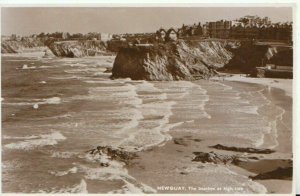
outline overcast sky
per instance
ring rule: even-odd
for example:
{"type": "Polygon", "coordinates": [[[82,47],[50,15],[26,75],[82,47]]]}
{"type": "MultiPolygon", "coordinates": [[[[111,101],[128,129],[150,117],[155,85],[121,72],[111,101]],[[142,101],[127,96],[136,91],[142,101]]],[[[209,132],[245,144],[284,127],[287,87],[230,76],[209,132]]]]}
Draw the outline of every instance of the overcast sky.
{"type": "Polygon", "coordinates": [[[76,7],[76,8],[67,7],[63,8],[54,7],[34,8],[1,8],[1,29],[2,35],[9,35],[13,33],[21,35],[26,35],[43,32],[53,32],[60,31],[74,33],[101,32],[114,33],[120,33],[153,32],[162,27],[166,28],[171,27],[179,27],[183,24],[191,24],[201,22],[221,20],[219,19],[233,20],[246,15],[257,15],[261,17],[269,16],[273,22],[279,22],[292,21],[292,8],[284,7],[280,8],[270,7],[195,7],[170,8],[166,7],[155,8],[151,7],[145,8],[83,8],[76,7]]]}

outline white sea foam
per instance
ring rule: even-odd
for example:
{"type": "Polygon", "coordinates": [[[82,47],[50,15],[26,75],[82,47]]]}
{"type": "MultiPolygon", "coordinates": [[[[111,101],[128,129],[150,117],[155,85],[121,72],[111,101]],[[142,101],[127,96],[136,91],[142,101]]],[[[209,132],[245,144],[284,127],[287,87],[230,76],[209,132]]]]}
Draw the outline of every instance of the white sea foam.
{"type": "Polygon", "coordinates": [[[85,180],[83,179],[81,179],[80,183],[76,185],[72,186],[74,187],[58,188],[54,188],[50,191],[40,190],[39,193],[53,193],[51,194],[56,193],[88,193],[87,186],[87,184],[85,180]]]}
{"type": "Polygon", "coordinates": [[[80,63],[76,63],[74,64],[70,64],[71,67],[87,67],[88,65],[80,63]]]}
{"type": "Polygon", "coordinates": [[[152,193],[156,193],[157,191],[151,187],[142,183],[137,186],[125,180],[124,179],[125,185],[123,185],[121,189],[108,192],[108,194],[137,194],[152,193]]]}
{"type": "Polygon", "coordinates": [[[258,106],[238,106],[240,107],[235,107],[234,109],[235,111],[249,114],[253,114],[258,115],[258,106]]]}
{"type": "Polygon", "coordinates": [[[24,139],[28,140],[29,139],[36,139],[41,137],[39,136],[32,135],[30,136],[8,136],[4,135],[3,138],[4,139],[12,139],[17,140],[22,139],[20,140],[24,139]]]}
{"type": "Polygon", "coordinates": [[[89,88],[89,94],[84,96],[74,96],[73,99],[84,99],[89,100],[108,101],[113,101],[117,102],[121,104],[137,105],[142,103],[142,101],[138,96],[136,92],[136,88],[135,86],[130,84],[126,84],[126,85],[117,86],[113,86],[93,87],[89,88]]]}
{"type": "Polygon", "coordinates": [[[84,83],[95,84],[124,84],[125,82],[117,80],[87,80],[83,82],[86,82],[84,83]]]}
{"type": "Polygon", "coordinates": [[[264,88],[253,92],[250,92],[247,94],[255,98],[254,101],[256,105],[264,110],[264,108],[272,108],[272,110],[274,114],[273,116],[267,116],[263,115],[262,117],[264,121],[268,124],[268,127],[265,132],[262,132],[262,136],[260,142],[255,142],[256,147],[259,147],[265,144],[264,140],[265,136],[265,134],[268,134],[269,138],[269,144],[268,148],[272,149],[278,146],[279,144],[277,139],[278,137],[278,129],[277,131],[278,122],[281,122],[284,114],[285,110],[280,107],[275,105],[263,94],[264,88]]]}
{"type": "Polygon", "coordinates": [[[91,155],[89,154],[82,157],[89,161],[102,163],[107,164],[107,167],[102,167],[92,168],[82,165],[78,165],[79,171],[85,173],[85,178],[91,180],[101,180],[105,181],[109,180],[113,181],[115,180],[119,180],[123,181],[124,184],[120,190],[116,190],[109,192],[112,193],[155,193],[156,191],[152,188],[142,183],[137,182],[133,177],[129,175],[127,170],[125,167],[125,163],[119,161],[113,160],[107,155],[103,153],[100,155],[101,154],[91,155]]]}
{"type": "Polygon", "coordinates": [[[93,72],[93,76],[110,76],[111,74],[111,73],[97,72],[95,72],[94,74],[93,72]]]}
{"type": "Polygon", "coordinates": [[[71,173],[72,174],[77,173],[78,169],[77,167],[73,167],[71,168],[66,171],[49,171],[50,174],[57,176],[63,176],[71,173]]]}
{"type": "Polygon", "coordinates": [[[51,98],[43,99],[43,103],[48,104],[60,104],[61,102],[61,98],[59,97],[53,97],[51,98]]]}
{"type": "Polygon", "coordinates": [[[21,69],[35,69],[37,67],[33,66],[29,67],[27,64],[24,64],[21,69]]]}
{"type": "Polygon", "coordinates": [[[22,106],[31,105],[35,108],[33,109],[38,109],[39,107],[39,105],[48,104],[60,104],[61,102],[61,98],[59,97],[50,97],[52,98],[38,99],[29,100],[29,102],[13,102],[5,103],[3,104],[7,105],[22,106]]]}
{"type": "Polygon", "coordinates": [[[34,109],[38,109],[39,107],[39,106],[36,102],[33,106],[34,109]]]}
{"type": "Polygon", "coordinates": [[[52,157],[57,158],[61,158],[66,159],[71,158],[77,155],[77,153],[71,152],[53,152],[51,156],[52,157]]]}
{"type": "Polygon", "coordinates": [[[64,76],[58,77],[60,76],[52,77],[48,77],[49,79],[60,80],[64,80],[75,79],[79,80],[84,79],[90,79],[88,77],[78,76],[73,75],[71,76],[64,76]]]}
{"type": "MultiPolygon", "coordinates": [[[[42,134],[38,136],[24,136],[22,139],[25,139],[22,141],[16,142],[14,143],[6,144],[5,147],[10,149],[25,150],[31,150],[39,147],[48,146],[52,146],[58,144],[58,142],[66,139],[60,132],[56,131],[49,134],[42,134]]],[[[21,138],[22,137],[18,137],[18,139],[21,139],[21,138]]]]}
{"type": "Polygon", "coordinates": [[[44,65],[37,67],[39,68],[46,69],[50,68],[54,68],[56,66],[49,66],[44,65]]]}

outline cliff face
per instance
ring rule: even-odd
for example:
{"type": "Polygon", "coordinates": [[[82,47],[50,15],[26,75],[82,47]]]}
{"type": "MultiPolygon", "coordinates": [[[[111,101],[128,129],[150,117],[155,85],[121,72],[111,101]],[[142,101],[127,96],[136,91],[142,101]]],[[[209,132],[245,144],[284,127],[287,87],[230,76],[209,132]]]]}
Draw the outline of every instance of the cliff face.
{"type": "Polygon", "coordinates": [[[144,47],[138,47],[138,46],[123,48],[120,49],[115,60],[112,72],[112,78],[121,78],[128,77],[137,80],[143,79],[146,80],[192,80],[200,78],[207,78],[213,75],[216,68],[224,65],[232,58],[232,54],[225,48],[229,44],[225,42],[205,41],[195,43],[191,42],[179,41],[175,43],[157,44],[152,46],[144,47]]]}
{"type": "Polygon", "coordinates": [[[97,40],[94,41],[90,40],[77,40],[75,41],[68,41],[54,42],[49,44],[48,46],[49,48],[55,56],[62,57],[80,57],[89,56],[104,55],[108,55],[112,53],[107,52],[105,43],[97,40]]]}
{"type": "Polygon", "coordinates": [[[293,66],[293,49],[290,47],[278,45],[279,46],[263,45],[257,45],[252,43],[248,41],[249,42],[242,42],[240,47],[236,48],[232,48],[229,50],[233,53],[233,58],[222,68],[219,70],[236,70],[244,73],[256,75],[256,67],[264,67],[267,63],[272,64],[287,66],[293,66]]]}
{"type": "Polygon", "coordinates": [[[19,41],[7,40],[1,42],[1,53],[20,53],[28,51],[36,50],[40,50],[41,51],[45,49],[45,46],[43,42],[39,40],[35,39],[27,39],[19,41]]]}

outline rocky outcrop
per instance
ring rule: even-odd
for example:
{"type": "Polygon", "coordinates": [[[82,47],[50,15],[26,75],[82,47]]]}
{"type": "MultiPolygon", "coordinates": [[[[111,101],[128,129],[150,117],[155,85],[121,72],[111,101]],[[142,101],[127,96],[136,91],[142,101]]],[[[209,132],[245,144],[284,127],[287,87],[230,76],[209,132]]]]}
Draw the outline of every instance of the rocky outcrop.
{"type": "Polygon", "coordinates": [[[155,80],[159,81],[164,80],[192,80],[202,78],[207,78],[215,74],[214,70],[218,67],[220,67],[227,63],[232,57],[231,53],[226,49],[227,43],[226,42],[204,41],[195,43],[193,42],[186,42],[181,40],[176,42],[160,44],[126,47],[120,49],[115,60],[112,72],[112,78],[124,78],[128,77],[135,80],[155,80]]]}
{"type": "Polygon", "coordinates": [[[37,39],[24,39],[19,41],[9,40],[3,40],[1,43],[1,52],[2,54],[7,53],[20,53],[34,50],[39,51],[43,51],[45,48],[45,46],[43,42],[37,39]]]}
{"type": "MultiPolygon", "coordinates": [[[[123,162],[127,164],[129,163],[129,161],[137,157],[136,153],[124,151],[122,148],[114,148],[110,146],[97,146],[96,148],[91,150],[87,151],[88,154],[93,155],[102,155],[109,156],[111,160],[115,160],[123,162]]],[[[104,164],[103,166],[105,166],[104,164]]]]}
{"type": "Polygon", "coordinates": [[[207,163],[211,163],[220,164],[218,163],[225,164],[230,163],[234,161],[238,158],[237,156],[227,155],[220,155],[213,152],[205,153],[207,152],[195,152],[192,154],[196,155],[192,161],[197,162],[207,163]]]}
{"type": "Polygon", "coordinates": [[[292,160],[284,160],[260,159],[257,157],[249,156],[241,154],[231,155],[218,154],[214,152],[194,152],[195,157],[191,160],[195,162],[208,163],[234,165],[240,167],[256,174],[248,177],[254,180],[277,179],[292,180],[293,172],[293,164],[292,160]],[[263,165],[267,165],[267,167],[260,167],[263,165]]]}
{"type": "Polygon", "coordinates": [[[261,154],[268,154],[273,153],[276,151],[269,149],[261,149],[251,148],[247,147],[249,148],[235,147],[230,147],[219,144],[212,146],[209,147],[221,150],[231,151],[240,152],[252,153],[261,154]]]}
{"type": "Polygon", "coordinates": [[[293,169],[292,167],[288,167],[284,168],[280,167],[272,171],[260,173],[260,174],[254,176],[250,176],[251,179],[256,180],[276,179],[291,180],[292,180],[293,174],[293,169]]]}
{"type": "Polygon", "coordinates": [[[89,56],[106,55],[111,55],[112,53],[107,51],[106,48],[106,43],[98,40],[75,40],[73,41],[66,41],[52,42],[48,44],[49,49],[50,49],[55,56],[62,57],[72,57],[70,58],[79,57],[89,56]]]}

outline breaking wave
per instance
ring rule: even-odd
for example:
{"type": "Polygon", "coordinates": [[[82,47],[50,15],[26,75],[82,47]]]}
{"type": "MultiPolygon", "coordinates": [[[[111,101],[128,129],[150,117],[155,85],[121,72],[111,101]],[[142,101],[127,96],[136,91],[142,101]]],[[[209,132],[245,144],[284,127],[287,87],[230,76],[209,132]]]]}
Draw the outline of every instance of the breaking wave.
{"type": "Polygon", "coordinates": [[[49,134],[42,134],[37,136],[31,135],[33,136],[15,137],[5,136],[4,138],[8,139],[12,139],[23,140],[18,142],[7,144],[4,147],[6,148],[18,150],[31,150],[39,147],[48,146],[52,146],[58,144],[58,142],[66,139],[60,132],[56,131],[49,134]]]}

